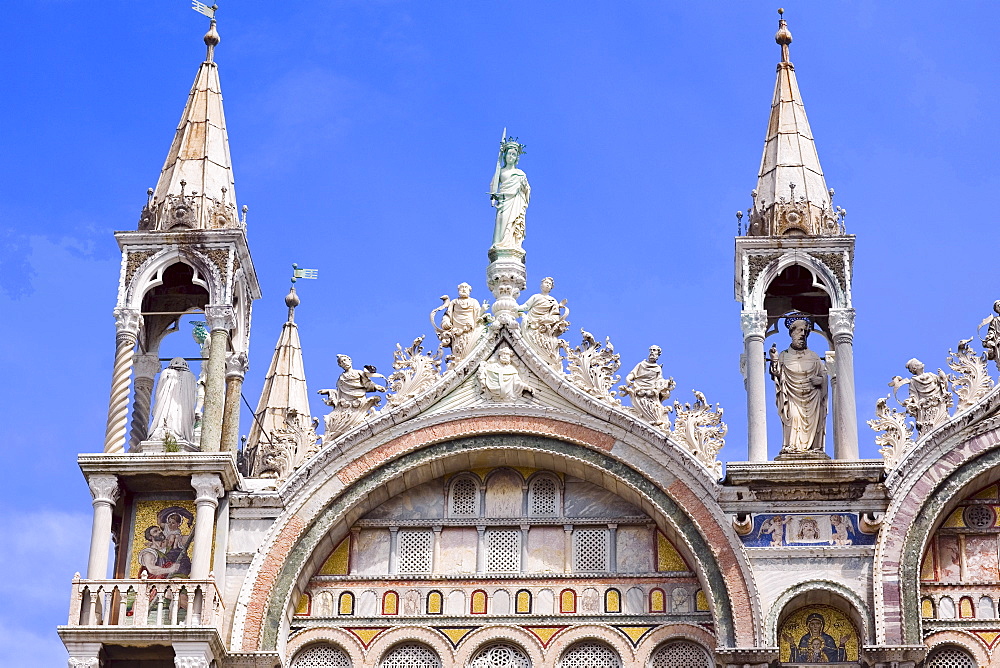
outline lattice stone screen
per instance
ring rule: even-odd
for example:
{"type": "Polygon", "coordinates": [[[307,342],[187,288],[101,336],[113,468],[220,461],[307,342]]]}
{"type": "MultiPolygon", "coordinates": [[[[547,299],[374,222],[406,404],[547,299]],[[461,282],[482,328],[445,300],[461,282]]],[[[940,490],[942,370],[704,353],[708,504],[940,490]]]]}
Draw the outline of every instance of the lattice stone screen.
{"type": "Polygon", "coordinates": [[[558,514],[557,503],[557,489],[555,481],[547,477],[542,477],[534,480],[529,490],[529,502],[528,507],[530,516],[554,516],[558,514]]]}
{"type": "Polygon", "coordinates": [[[584,641],[573,646],[565,652],[559,663],[559,668],[622,668],[622,662],[617,652],[610,647],[602,643],[591,641],[584,641]]]}
{"type": "Polygon", "coordinates": [[[450,509],[451,516],[458,517],[471,517],[478,516],[479,512],[479,492],[478,487],[474,481],[467,477],[463,477],[453,483],[451,488],[450,509]]]}
{"type": "Polygon", "coordinates": [[[487,570],[492,573],[515,572],[520,572],[520,531],[512,529],[487,530],[486,536],[487,550],[487,570]]]}
{"type": "Polygon", "coordinates": [[[382,661],[379,668],[441,668],[441,662],[437,654],[431,649],[423,645],[415,643],[408,643],[395,647],[382,661]]]}
{"type": "Polygon", "coordinates": [[[609,570],[609,556],[608,552],[609,532],[605,529],[578,529],[573,532],[575,560],[575,571],[593,571],[604,572],[609,570]]]}
{"type": "Polygon", "coordinates": [[[709,658],[704,649],[695,643],[684,641],[667,642],[655,652],[650,663],[651,668],[710,668],[709,658]]]}
{"type": "Polygon", "coordinates": [[[944,647],[934,651],[926,664],[926,668],[976,668],[976,664],[973,658],[965,651],[956,647],[944,647]]]}
{"type": "Polygon", "coordinates": [[[498,643],[486,647],[478,652],[468,668],[531,668],[532,664],[528,656],[519,647],[505,643],[498,643]]]}
{"type": "Polygon", "coordinates": [[[424,530],[405,530],[398,533],[398,572],[402,574],[431,573],[432,549],[432,535],[430,531],[424,530]]]}
{"type": "Polygon", "coordinates": [[[324,644],[309,647],[298,653],[292,664],[292,668],[351,668],[352,664],[347,654],[339,648],[332,645],[324,644]]]}

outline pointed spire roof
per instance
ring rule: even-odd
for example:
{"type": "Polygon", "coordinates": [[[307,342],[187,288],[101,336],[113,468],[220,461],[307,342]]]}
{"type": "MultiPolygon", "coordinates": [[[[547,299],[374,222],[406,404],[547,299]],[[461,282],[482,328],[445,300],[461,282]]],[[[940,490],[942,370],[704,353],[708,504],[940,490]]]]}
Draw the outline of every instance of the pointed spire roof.
{"type": "Polygon", "coordinates": [[[307,387],[298,328],[294,321],[294,309],[300,302],[293,285],[285,300],[288,309],[288,318],[281,330],[271,363],[265,377],[263,388],[246,446],[247,452],[254,452],[259,444],[273,438],[276,431],[285,429],[288,409],[296,410],[301,424],[307,424],[311,421],[307,387]]]}
{"type": "Polygon", "coordinates": [[[156,186],[152,191],[140,222],[140,229],[166,231],[172,229],[211,229],[240,227],[240,222],[236,210],[236,194],[218,70],[213,51],[220,41],[214,17],[204,38],[207,48],[206,58],[199,68],[156,186]]]}
{"type": "Polygon", "coordinates": [[[793,38],[782,16],[774,39],[781,47],[781,59],[777,67],[777,78],[759,174],[754,196],[754,205],[750,213],[749,234],[754,236],[791,234],[806,235],[825,235],[841,233],[832,209],[832,195],[827,187],[797,82],[794,65],[789,60],[789,46],[793,38]]]}

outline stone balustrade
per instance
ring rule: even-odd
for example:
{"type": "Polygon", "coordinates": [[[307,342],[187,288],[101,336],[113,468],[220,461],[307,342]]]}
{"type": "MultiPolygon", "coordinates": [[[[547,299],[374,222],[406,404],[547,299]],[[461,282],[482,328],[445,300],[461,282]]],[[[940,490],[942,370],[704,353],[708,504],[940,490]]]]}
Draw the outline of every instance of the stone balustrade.
{"type": "Polygon", "coordinates": [[[77,627],[216,627],[222,624],[224,617],[224,604],[214,579],[202,580],[154,580],[144,579],[89,580],[76,577],[73,581],[68,626],[77,627]]]}

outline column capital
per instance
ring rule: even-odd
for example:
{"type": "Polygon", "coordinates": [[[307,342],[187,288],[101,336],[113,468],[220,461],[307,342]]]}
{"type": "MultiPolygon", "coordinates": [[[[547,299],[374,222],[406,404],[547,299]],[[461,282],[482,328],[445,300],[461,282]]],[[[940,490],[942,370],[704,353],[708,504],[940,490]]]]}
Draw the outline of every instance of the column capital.
{"type": "Polygon", "coordinates": [[[162,366],[157,353],[146,353],[144,354],[135,354],[133,360],[134,372],[136,379],[144,378],[149,379],[153,379],[160,371],[162,366]]]}
{"type": "Polygon", "coordinates": [[[113,309],[113,315],[115,319],[117,334],[120,336],[125,335],[129,335],[133,338],[137,338],[142,321],[141,312],[136,309],[121,307],[113,309]]]}
{"type": "Polygon", "coordinates": [[[87,481],[95,504],[101,502],[107,503],[114,506],[120,495],[120,489],[118,483],[118,477],[114,474],[96,474],[88,476],[87,481]]]}
{"type": "Polygon", "coordinates": [[[229,331],[235,327],[235,315],[234,308],[230,305],[209,305],[205,307],[205,315],[209,330],[213,332],[219,330],[229,331]]]}
{"type": "Polygon", "coordinates": [[[249,367],[249,362],[247,352],[241,352],[229,354],[226,361],[226,380],[232,380],[237,379],[242,381],[249,367]]]}
{"type": "Polygon", "coordinates": [[[830,329],[836,343],[843,343],[852,341],[855,324],[855,318],[856,312],[854,308],[847,308],[843,309],[830,309],[829,314],[829,319],[830,329]]]}
{"type": "Polygon", "coordinates": [[[212,473],[194,473],[191,477],[191,484],[196,493],[196,504],[207,502],[217,504],[217,499],[225,494],[221,479],[218,474],[212,473]]]}
{"type": "Polygon", "coordinates": [[[766,311],[750,310],[745,310],[741,312],[741,327],[744,337],[744,339],[754,337],[764,338],[767,326],[767,315],[766,311]]]}

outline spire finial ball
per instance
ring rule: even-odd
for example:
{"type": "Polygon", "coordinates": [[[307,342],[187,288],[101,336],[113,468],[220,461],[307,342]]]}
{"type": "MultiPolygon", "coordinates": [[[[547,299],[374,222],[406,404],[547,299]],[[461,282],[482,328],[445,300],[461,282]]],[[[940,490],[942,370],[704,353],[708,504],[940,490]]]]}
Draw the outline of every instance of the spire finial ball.
{"type": "Polygon", "coordinates": [[[289,292],[285,298],[285,303],[287,307],[291,309],[296,307],[300,304],[300,300],[293,285],[289,292]]]}
{"type": "Polygon", "coordinates": [[[216,29],[216,20],[213,18],[210,23],[210,29],[204,36],[204,42],[206,46],[213,47],[217,46],[222,39],[216,29]]]}

